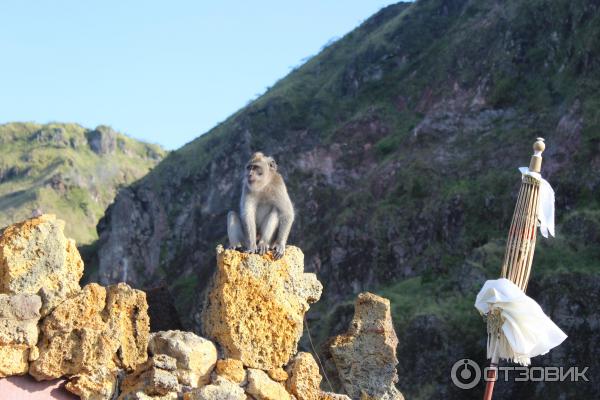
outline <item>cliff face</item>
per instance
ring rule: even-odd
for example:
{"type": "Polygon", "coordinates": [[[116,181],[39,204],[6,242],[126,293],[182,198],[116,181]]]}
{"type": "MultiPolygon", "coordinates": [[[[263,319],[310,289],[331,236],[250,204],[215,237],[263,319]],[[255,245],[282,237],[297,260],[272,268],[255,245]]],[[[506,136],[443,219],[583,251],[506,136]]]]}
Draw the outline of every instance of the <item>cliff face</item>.
{"type": "Polygon", "coordinates": [[[75,124],[52,123],[43,125],[31,123],[8,123],[0,126],[0,228],[27,218],[36,210],[46,213],[54,213],[67,221],[67,234],[75,239],[78,244],[91,244],[97,237],[95,226],[107,207],[113,200],[119,187],[130,184],[144,175],[165,156],[165,151],[158,146],[140,142],[118,133],[106,126],[88,129],[75,124]]]}
{"type": "MultiPolygon", "coordinates": [[[[399,338],[400,388],[411,398],[427,398],[436,392],[467,399],[469,394],[448,389],[450,368],[456,360],[469,356],[483,363],[484,327],[471,303],[484,279],[497,276],[519,182],[517,167],[527,163],[535,136],[547,138],[543,172],[557,192],[558,239],[539,241],[532,280],[542,285],[561,272],[561,282],[589,275],[591,283],[598,277],[600,261],[597,245],[600,222],[599,195],[600,141],[597,116],[600,51],[593,39],[600,31],[597,4],[583,1],[526,1],[424,0],[387,7],[273,86],[265,94],[204,135],[171,154],[143,179],[121,190],[98,226],[101,282],[124,280],[137,287],[149,287],[166,280],[189,327],[198,327],[199,320],[188,317],[200,309],[212,268],[212,248],[226,240],[225,223],[227,210],[238,208],[241,171],[251,152],[261,150],[277,159],[298,213],[289,242],[304,249],[307,269],[317,273],[325,288],[321,303],[310,312],[318,339],[341,331],[349,317],[347,299],[366,289],[390,297],[399,338]],[[435,351],[417,352],[420,343],[428,341],[435,351]]],[[[584,307],[582,319],[595,319],[598,311],[584,307]]],[[[561,391],[541,390],[547,399],[558,398],[561,391]]],[[[577,340],[587,343],[594,337],[582,331],[577,340]]],[[[577,296],[573,289],[566,288],[565,296],[577,296]]],[[[541,287],[533,296],[541,296],[547,288],[541,287]]],[[[568,317],[558,315],[558,325],[568,317]]]]}

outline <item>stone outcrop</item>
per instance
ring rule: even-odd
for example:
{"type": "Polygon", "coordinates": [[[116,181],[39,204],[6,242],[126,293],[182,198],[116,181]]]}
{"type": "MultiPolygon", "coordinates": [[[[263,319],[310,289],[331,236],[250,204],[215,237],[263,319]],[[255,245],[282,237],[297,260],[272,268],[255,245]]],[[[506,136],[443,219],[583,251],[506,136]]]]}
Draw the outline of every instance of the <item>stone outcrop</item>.
{"type": "Polygon", "coordinates": [[[38,339],[38,322],[40,318],[41,298],[36,295],[19,294],[15,295],[0,294],[0,378],[8,376],[27,374],[30,357],[37,357],[38,350],[36,346],[38,339]]]}
{"type": "Polygon", "coordinates": [[[346,392],[353,399],[394,400],[400,400],[405,399],[395,386],[398,379],[396,368],[398,361],[396,357],[396,348],[399,343],[392,323],[389,300],[370,293],[361,293],[356,301],[354,316],[347,333],[333,338],[329,343],[329,351],[337,372],[338,378],[346,392]]]}
{"type": "Polygon", "coordinates": [[[115,153],[114,152],[116,148],[117,140],[117,133],[111,128],[107,126],[101,125],[93,130],[86,132],[86,136],[90,149],[97,154],[102,155],[115,153]]]}
{"type": "Polygon", "coordinates": [[[293,399],[282,384],[274,381],[264,371],[256,369],[248,369],[247,374],[248,384],[246,388],[246,392],[258,400],[290,400],[293,399]]]}
{"type": "Polygon", "coordinates": [[[303,331],[303,318],[310,305],[320,298],[322,286],[313,273],[304,273],[304,255],[297,247],[288,246],[282,259],[275,261],[268,255],[245,254],[234,250],[224,250],[220,245],[217,249],[217,268],[207,298],[202,318],[204,334],[219,343],[227,357],[241,360],[245,366],[265,370],[275,369],[287,364],[290,359],[297,351],[297,345],[303,331]]]}
{"type": "Polygon", "coordinates": [[[161,331],[151,335],[148,347],[148,351],[155,356],[161,354],[167,355],[176,359],[176,369],[174,372],[177,377],[180,384],[193,388],[197,388],[210,382],[210,375],[217,361],[217,351],[215,345],[210,341],[198,336],[191,332],[177,331],[161,331]]]}
{"type": "Polygon", "coordinates": [[[96,393],[97,389],[105,393],[115,389],[117,370],[133,371],[140,363],[146,362],[149,327],[145,294],[122,283],[105,288],[93,283],[84,287],[80,293],[57,306],[44,320],[41,326],[40,355],[30,366],[29,373],[39,380],[52,379],[63,376],[74,377],[67,388],[75,393],[84,392],[96,393]]]}
{"type": "Polygon", "coordinates": [[[13,294],[38,294],[42,300],[41,315],[45,316],[55,307],[66,299],[75,295],[81,290],[79,283],[83,273],[83,262],[77,249],[74,240],[66,238],[64,234],[64,221],[57,219],[53,214],[45,214],[7,227],[0,237],[0,293],[13,294]]]}

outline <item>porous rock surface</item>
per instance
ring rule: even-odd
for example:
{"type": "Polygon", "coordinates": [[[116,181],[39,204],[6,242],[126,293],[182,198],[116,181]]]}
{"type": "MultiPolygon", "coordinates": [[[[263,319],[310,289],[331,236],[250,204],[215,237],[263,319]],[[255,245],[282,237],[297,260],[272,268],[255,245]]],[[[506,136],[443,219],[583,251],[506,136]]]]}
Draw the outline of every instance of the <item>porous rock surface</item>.
{"type": "Polygon", "coordinates": [[[175,358],[162,354],[150,358],[138,367],[135,372],[125,377],[120,387],[121,392],[118,399],[121,400],[133,400],[149,396],[163,398],[177,398],[177,394],[181,389],[175,372],[177,368],[177,362],[175,358]]]}
{"type": "Polygon", "coordinates": [[[292,398],[281,383],[276,382],[269,377],[268,374],[261,370],[255,369],[248,369],[247,374],[248,384],[246,388],[246,392],[258,400],[291,400],[292,398]]]}
{"type": "Polygon", "coordinates": [[[67,390],[79,396],[83,400],[112,400],[117,390],[118,384],[118,372],[104,365],[100,365],[92,370],[84,373],[71,376],[69,380],[65,386],[67,390]]]}
{"type": "Polygon", "coordinates": [[[55,307],[66,299],[76,294],[80,291],[79,281],[83,273],[83,262],[78,251],[74,240],[66,238],[64,234],[64,221],[57,219],[55,215],[49,213],[8,226],[0,237],[0,293],[13,294],[39,294],[42,300],[41,315],[45,316],[55,307]]]}
{"type": "Polygon", "coordinates": [[[31,356],[36,357],[38,350],[36,346],[38,339],[38,329],[37,325],[40,318],[41,298],[36,295],[18,294],[14,295],[0,294],[0,378],[8,376],[26,374],[28,370],[28,363],[31,356]]]}
{"type": "Polygon", "coordinates": [[[329,351],[333,360],[340,381],[346,393],[353,399],[392,400],[404,400],[403,396],[395,386],[398,379],[396,368],[398,361],[396,357],[396,348],[399,343],[392,323],[389,300],[367,292],[359,294],[355,304],[355,313],[347,333],[332,338],[329,343],[329,351]]]}
{"type": "Polygon", "coordinates": [[[156,355],[163,354],[172,357],[176,360],[176,369],[174,372],[177,377],[180,384],[193,388],[208,384],[210,381],[210,375],[217,361],[217,350],[214,344],[210,341],[194,334],[195,333],[175,330],[170,331],[163,331],[152,333],[148,346],[149,354],[156,355]]]}
{"type": "Polygon", "coordinates": [[[39,357],[30,364],[29,373],[39,380],[55,379],[62,376],[73,377],[66,388],[84,398],[110,398],[116,387],[116,377],[119,370],[132,371],[140,364],[147,360],[147,348],[149,332],[149,323],[144,292],[133,289],[122,283],[105,288],[93,283],[84,287],[80,293],[57,306],[43,321],[41,328],[41,339],[39,343],[39,357]]]}
{"type": "Polygon", "coordinates": [[[243,366],[242,362],[238,360],[232,359],[223,359],[217,361],[215,371],[217,375],[237,384],[242,384],[246,377],[246,373],[243,366]]]}
{"type": "Polygon", "coordinates": [[[234,383],[224,378],[218,377],[212,384],[201,387],[183,394],[183,400],[248,400],[249,398],[241,387],[234,383]]]}
{"type": "MultiPolygon", "coordinates": [[[[321,395],[320,400],[352,400],[347,395],[334,393],[330,392],[322,392],[321,395]]],[[[368,399],[362,398],[359,400],[370,400],[368,399]]]]}
{"type": "Polygon", "coordinates": [[[284,257],[279,260],[273,260],[270,254],[263,256],[243,253],[233,250],[224,250],[220,245],[217,249],[217,270],[214,275],[202,315],[203,334],[221,345],[226,357],[238,359],[247,367],[269,370],[281,367],[286,364],[296,352],[298,343],[303,331],[303,318],[311,303],[318,301],[322,291],[322,286],[313,273],[304,273],[304,255],[298,247],[287,246],[284,257]]]}
{"type": "Polygon", "coordinates": [[[286,383],[287,390],[295,395],[298,400],[320,400],[322,396],[320,385],[322,378],[320,374],[318,365],[313,357],[310,353],[300,352],[296,356],[288,366],[287,370],[289,377],[286,383]]]}

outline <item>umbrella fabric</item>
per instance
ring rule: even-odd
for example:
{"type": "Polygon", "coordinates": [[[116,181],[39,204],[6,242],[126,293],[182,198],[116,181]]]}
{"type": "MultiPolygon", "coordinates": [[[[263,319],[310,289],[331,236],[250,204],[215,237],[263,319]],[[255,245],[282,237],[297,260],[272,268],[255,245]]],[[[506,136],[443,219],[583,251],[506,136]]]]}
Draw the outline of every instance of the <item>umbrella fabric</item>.
{"type": "Polygon", "coordinates": [[[491,312],[500,312],[500,327],[503,335],[492,335],[488,344],[488,358],[492,358],[494,351],[499,358],[515,361],[523,365],[529,365],[531,357],[544,354],[564,341],[567,336],[543,311],[537,302],[526,295],[521,289],[508,279],[503,278],[495,280],[487,280],[477,296],[475,306],[482,314],[487,315],[491,312]]]}
{"type": "Polygon", "coordinates": [[[519,170],[522,175],[528,175],[540,181],[539,198],[539,202],[537,216],[538,216],[540,231],[543,237],[548,238],[548,234],[554,237],[555,235],[555,224],[554,220],[555,208],[555,193],[548,181],[542,178],[540,173],[531,171],[526,167],[520,167],[519,170]]]}

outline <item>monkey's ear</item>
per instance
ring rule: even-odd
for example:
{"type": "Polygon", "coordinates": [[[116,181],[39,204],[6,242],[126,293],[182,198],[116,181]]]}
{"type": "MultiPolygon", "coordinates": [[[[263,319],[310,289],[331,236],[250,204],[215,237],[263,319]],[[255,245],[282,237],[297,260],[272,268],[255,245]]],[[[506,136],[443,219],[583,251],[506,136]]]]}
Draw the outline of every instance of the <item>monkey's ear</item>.
{"type": "Polygon", "coordinates": [[[273,171],[277,171],[277,165],[276,161],[272,158],[270,158],[269,161],[269,166],[273,171]]]}

